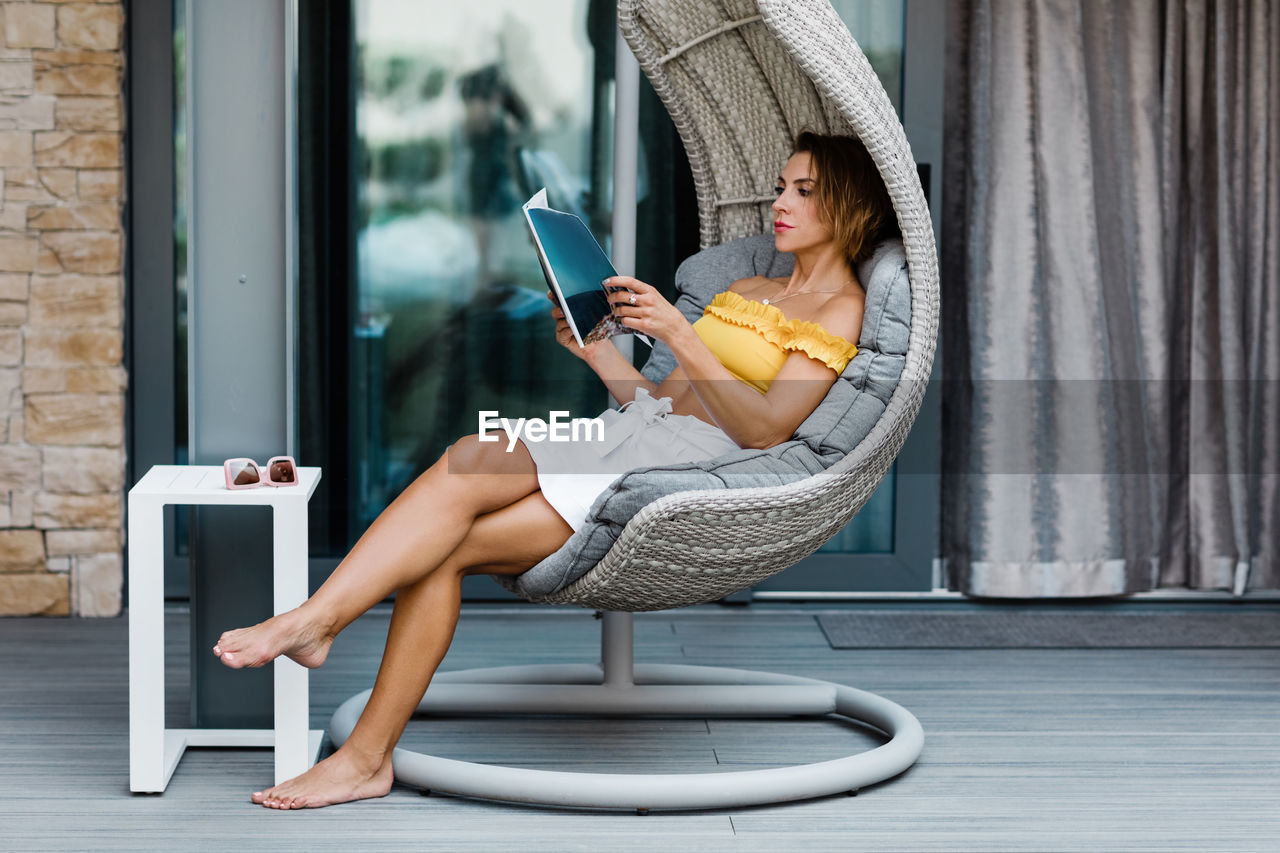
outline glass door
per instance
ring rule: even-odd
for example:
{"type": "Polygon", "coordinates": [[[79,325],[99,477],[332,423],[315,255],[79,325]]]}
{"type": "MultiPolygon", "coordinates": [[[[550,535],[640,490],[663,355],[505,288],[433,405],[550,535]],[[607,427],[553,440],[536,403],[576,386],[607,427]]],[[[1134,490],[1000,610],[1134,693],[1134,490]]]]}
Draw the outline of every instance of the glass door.
{"type": "MultiPolygon", "coordinates": [[[[607,404],[605,391],[587,367],[554,343],[542,276],[526,232],[519,205],[544,186],[554,206],[579,213],[608,251],[610,240],[615,12],[609,0],[477,0],[467,5],[408,0],[344,0],[300,6],[299,127],[300,131],[299,456],[327,470],[313,504],[314,583],[320,581],[392,498],[460,436],[476,431],[479,410],[535,413],[555,409],[592,417],[607,404]]],[[[920,579],[902,578],[902,555],[917,518],[902,507],[920,505],[920,493],[894,471],[855,520],[817,553],[758,591],[919,589],[920,579]]],[[[676,264],[697,250],[696,205],[691,177],[676,133],[655,95],[642,78],[637,227],[637,275],[669,292],[676,264]]],[[[871,3],[836,0],[836,5],[901,111],[904,83],[904,0],[871,3]]],[[[472,597],[502,597],[498,585],[477,577],[463,590],[472,597]]],[[[911,564],[930,563],[932,539],[911,564]]]]}

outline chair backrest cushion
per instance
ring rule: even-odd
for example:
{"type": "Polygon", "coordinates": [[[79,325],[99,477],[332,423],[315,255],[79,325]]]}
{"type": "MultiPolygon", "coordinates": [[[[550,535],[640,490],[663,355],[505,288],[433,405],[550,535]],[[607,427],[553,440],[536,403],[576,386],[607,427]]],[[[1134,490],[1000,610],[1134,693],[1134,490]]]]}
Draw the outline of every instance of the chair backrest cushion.
{"type": "MultiPolygon", "coordinates": [[[[905,253],[900,239],[883,242],[857,272],[867,294],[858,352],[820,404],[789,441],[768,449],[743,449],[700,463],[683,463],[640,469],[623,474],[595,501],[584,525],[553,555],[504,584],[532,597],[556,592],[586,573],[606,554],[627,522],[644,506],[662,496],[679,491],[781,485],[818,473],[849,453],[869,433],[885,409],[905,363],[911,314],[910,291],[905,253]]],[[[793,256],[775,251],[772,235],[758,235],[709,248],[687,259],[676,272],[677,305],[692,323],[715,294],[726,290],[734,281],[758,275],[776,277],[791,273],[793,256]]],[[[661,382],[677,364],[673,355],[664,343],[657,342],[642,372],[652,381],[661,382]]]]}

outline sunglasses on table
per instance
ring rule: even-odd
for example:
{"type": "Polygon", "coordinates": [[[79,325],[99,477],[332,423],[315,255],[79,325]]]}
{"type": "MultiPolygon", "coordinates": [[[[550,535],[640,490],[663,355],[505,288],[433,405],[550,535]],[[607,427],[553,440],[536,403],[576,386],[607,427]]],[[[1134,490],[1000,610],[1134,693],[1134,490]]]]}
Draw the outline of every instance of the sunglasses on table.
{"type": "Polygon", "coordinates": [[[254,460],[246,458],[235,458],[226,460],[223,464],[225,482],[228,489],[245,489],[263,486],[281,487],[297,485],[299,481],[296,463],[291,456],[277,456],[269,459],[265,466],[259,466],[254,460]]]}

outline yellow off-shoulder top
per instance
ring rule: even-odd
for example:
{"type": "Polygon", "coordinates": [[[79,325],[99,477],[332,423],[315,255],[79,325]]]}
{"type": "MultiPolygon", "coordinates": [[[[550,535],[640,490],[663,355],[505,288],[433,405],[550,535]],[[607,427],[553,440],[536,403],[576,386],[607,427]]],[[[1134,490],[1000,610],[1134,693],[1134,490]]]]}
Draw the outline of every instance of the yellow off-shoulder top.
{"type": "Polygon", "coordinates": [[[817,323],[801,320],[788,320],[779,308],[746,298],[731,290],[716,295],[706,307],[703,316],[693,324],[694,330],[712,352],[736,378],[764,394],[792,351],[800,351],[828,366],[839,374],[858,352],[856,346],[843,338],[827,331],[817,323]]]}

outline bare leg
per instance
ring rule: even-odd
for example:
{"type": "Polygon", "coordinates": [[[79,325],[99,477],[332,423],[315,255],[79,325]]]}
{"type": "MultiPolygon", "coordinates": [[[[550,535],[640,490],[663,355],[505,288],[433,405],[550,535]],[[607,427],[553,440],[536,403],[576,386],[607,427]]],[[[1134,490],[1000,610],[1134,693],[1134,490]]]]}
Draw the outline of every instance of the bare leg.
{"type": "Polygon", "coordinates": [[[538,490],[536,468],[524,445],[518,442],[511,453],[505,452],[505,443],[480,443],[475,436],[467,436],[448,449],[444,456],[418,478],[382,512],[314,596],[298,608],[251,627],[223,633],[213,650],[223,663],[233,668],[262,666],[283,653],[306,667],[317,667],[324,662],[334,637],[355,618],[396,590],[410,586],[442,564],[464,540],[478,516],[512,504],[538,490]]]}
{"type": "Polygon", "coordinates": [[[398,592],[382,663],[369,700],[350,737],[338,751],[299,777],[252,795],[253,802],[280,809],[316,807],[358,799],[384,796],[392,785],[392,751],[449,646],[459,614],[461,577],[474,572],[517,574],[558,549],[573,531],[537,491],[512,505],[477,518],[466,537],[440,567],[398,592]]]}

